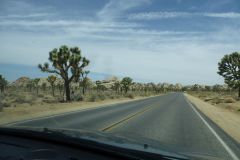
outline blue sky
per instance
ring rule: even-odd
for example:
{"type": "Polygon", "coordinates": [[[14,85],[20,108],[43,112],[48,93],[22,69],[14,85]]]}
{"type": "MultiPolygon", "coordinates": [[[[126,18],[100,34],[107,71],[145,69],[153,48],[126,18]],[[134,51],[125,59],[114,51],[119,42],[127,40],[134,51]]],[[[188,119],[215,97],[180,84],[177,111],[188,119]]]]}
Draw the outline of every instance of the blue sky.
{"type": "MultiPolygon", "coordinates": [[[[1,65],[1,71],[6,73],[6,66],[13,64],[19,66],[30,66],[34,67],[39,63],[47,61],[49,51],[64,44],[71,46],[78,46],[82,49],[82,54],[92,61],[88,69],[94,72],[111,74],[121,76],[130,76],[136,79],[145,81],[164,82],[190,84],[196,83],[207,84],[223,83],[223,79],[217,74],[217,63],[221,58],[225,54],[240,50],[240,1],[236,0],[70,0],[66,1],[50,0],[33,1],[27,0],[18,1],[16,0],[0,0],[0,52],[1,56],[0,63],[9,65],[1,65]]],[[[9,71],[8,76],[15,73],[9,71]]]]}

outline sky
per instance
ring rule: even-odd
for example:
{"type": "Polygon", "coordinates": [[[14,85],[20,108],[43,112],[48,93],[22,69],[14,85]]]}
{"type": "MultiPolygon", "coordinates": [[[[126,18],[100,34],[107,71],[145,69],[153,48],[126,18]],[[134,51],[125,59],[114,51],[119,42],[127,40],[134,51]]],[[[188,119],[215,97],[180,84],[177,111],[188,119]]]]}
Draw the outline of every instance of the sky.
{"type": "MultiPolygon", "coordinates": [[[[17,72],[11,72],[7,67],[9,65],[19,70],[28,67],[36,67],[38,63],[43,63],[47,61],[49,51],[60,46],[65,44],[71,47],[77,46],[81,48],[82,55],[86,57],[91,61],[88,69],[93,72],[119,76],[128,76],[141,81],[163,82],[189,84],[210,84],[223,83],[223,78],[217,74],[217,64],[225,54],[229,54],[240,49],[240,0],[69,0],[65,1],[51,0],[43,0],[39,1],[31,0],[0,0],[0,72],[4,72],[6,77],[13,77],[17,72]]],[[[37,71],[28,74],[35,75],[37,71]]]]}

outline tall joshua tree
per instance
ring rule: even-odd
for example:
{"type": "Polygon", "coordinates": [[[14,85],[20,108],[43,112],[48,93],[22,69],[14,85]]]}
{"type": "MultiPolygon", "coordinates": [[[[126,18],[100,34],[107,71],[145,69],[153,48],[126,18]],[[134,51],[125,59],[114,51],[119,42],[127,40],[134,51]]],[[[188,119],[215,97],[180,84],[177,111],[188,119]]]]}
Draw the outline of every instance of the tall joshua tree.
{"type": "Polygon", "coordinates": [[[58,49],[56,48],[49,52],[49,60],[52,64],[51,68],[49,67],[49,63],[39,64],[38,67],[44,72],[53,73],[61,76],[61,77],[64,81],[65,92],[66,96],[66,101],[70,101],[71,100],[70,95],[70,83],[74,80],[72,79],[80,77],[83,70],[89,63],[89,60],[82,56],[81,53],[80,49],[78,47],[74,47],[70,48],[68,46],[64,45],[58,49]]]}
{"type": "Polygon", "coordinates": [[[218,69],[219,71],[217,73],[222,76],[223,76],[226,84],[228,84],[229,87],[236,89],[238,89],[238,96],[240,99],[240,53],[236,52],[233,53],[228,55],[225,55],[218,64],[218,69]]]}

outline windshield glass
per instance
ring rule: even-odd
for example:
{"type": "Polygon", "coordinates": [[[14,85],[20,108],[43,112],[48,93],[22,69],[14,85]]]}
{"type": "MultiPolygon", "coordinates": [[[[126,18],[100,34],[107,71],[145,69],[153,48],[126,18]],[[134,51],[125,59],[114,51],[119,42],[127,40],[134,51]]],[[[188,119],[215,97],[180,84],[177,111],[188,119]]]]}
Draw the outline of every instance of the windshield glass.
{"type": "MultiPolygon", "coordinates": [[[[240,29],[240,2],[236,0],[203,0],[199,1],[181,0],[72,0],[66,1],[0,0],[0,50],[1,54],[0,63],[0,126],[20,129],[46,128],[50,129],[73,130],[80,132],[87,131],[116,139],[120,137],[128,139],[119,145],[123,147],[129,146],[130,140],[143,145],[151,146],[157,149],[186,155],[209,156],[229,160],[239,160],[240,154],[240,29]]],[[[95,135],[96,142],[103,140],[95,135]]]]}

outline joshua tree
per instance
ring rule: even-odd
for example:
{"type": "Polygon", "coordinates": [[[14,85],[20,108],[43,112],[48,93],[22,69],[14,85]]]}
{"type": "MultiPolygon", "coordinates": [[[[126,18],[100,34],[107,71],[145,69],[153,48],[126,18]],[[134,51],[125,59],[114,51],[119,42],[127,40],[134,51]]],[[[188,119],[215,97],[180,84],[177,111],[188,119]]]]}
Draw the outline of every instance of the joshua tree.
{"type": "Polygon", "coordinates": [[[47,80],[50,84],[52,89],[52,95],[54,96],[55,83],[57,79],[57,77],[53,75],[49,75],[51,76],[48,76],[47,80]]]}
{"type": "Polygon", "coordinates": [[[69,101],[71,100],[70,95],[70,83],[74,80],[72,79],[80,77],[83,70],[89,63],[90,62],[86,58],[81,56],[81,52],[79,48],[77,47],[69,48],[68,46],[64,45],[57,49],[53,49],[49,54],[49,60],[52,64],[52,67],[50,68],[48,63],[44,63],[44,65],[39,64],[39,68],[44,72],[53,73],[60,75],[64,81],[64,85],[66,96],[66,100],[69,101]],[[71,75],[70,76],[69,71],[71,71],[71,75]]]}
{"type": "Polygon", "coordinates": [[[116,81],[113,86],[113,88],[116,92],[117,94],[120,90],[121,84],[119,81],[116,81]]]}
{"type": "Polygon", "coordinates": [[[129,89],[132,84],[132,80],[133,81],[130,77],[127,77],[123,78],[121,82],[123,89],[126,95],[126,93],[127,93],[129,89]]]}
{"type": "Polygon", "coordinates": [[[238,89],[238,96],[240,99],[240,53],[236,52],[233,53],[228,55],[225,55],[218,64],[218,67],[219,71],[217,73],[222,76],[223,76],[226,84],[228,84],[229,87],[236,89],[238,89]]]}
{"type": "Polygon", "coordinates": [[[1,93],[3,93],[6,87],[8,82],[7,81],[1,74],[0,76],[0,87],[1,93]]]}
{"type": "Polygon", "coordinates": [[[39,88],[38,84],[40,80],[40,78],[36,78],[34,79],[33,80],[34,85],[36,88],[37,95],[38,93],[38,86],[39,88]]]}
{"type": "Polygon", "coordinates": [[[97,91],[98,93],[101,88],[101,81],[97,80],[96,83],[96,84],[97,91]]]}
{"type": "Polygon", "coordinates": [[[32,92],[32,89],[34,85],[34,81],[33,80],[29,80],[26,85],[27,89],[29,89],[29,92],[32,92]]]}
{"type": "Polygon", "coordinates": [[[47,85],[44,81],[41,86],[43,91],[46,91],[47,85]]]}
{"type": "Polygon", "coordinates": [[[83,71],[81,74],[82,79],[80,79],[80,84],[82,87],[82,94],[84,95],[88,85],[88,82],[89,78],[88,80],[87,75],[91,72],[89,71],[83,71]]]}

